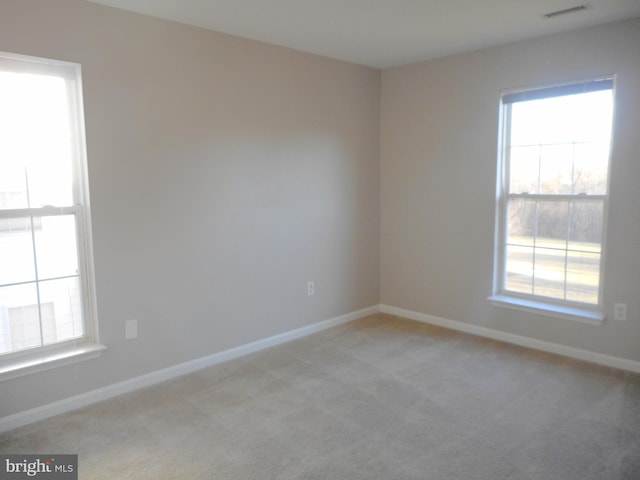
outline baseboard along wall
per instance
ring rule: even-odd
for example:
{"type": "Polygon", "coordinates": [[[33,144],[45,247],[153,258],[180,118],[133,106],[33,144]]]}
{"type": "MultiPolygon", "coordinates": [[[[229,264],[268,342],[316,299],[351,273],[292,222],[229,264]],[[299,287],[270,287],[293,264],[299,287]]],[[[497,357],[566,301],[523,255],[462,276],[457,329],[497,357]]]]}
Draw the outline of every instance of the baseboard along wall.
{"type": "Polygon", "coordinates": [[[380,305],[380,312],[458,331],[542,351],[623,370],[640,373],[640,362],[632,360],[607,355],[523,336],[512,334],[498,330],[421,313],[387,305],[380,305]]]}
{"type": "Polygon", "coordinates": [[[379,312],[377,305],[333,318],[240,346],[140,376],[52,403],[0,418],[0,433],[4,432],[115,397],[124,394],[153,385],[212,366],[272,347],[364,317],[379,312]]]}
{"type": "Polygon", "coordinates": [[[162,382],[278,345],[380,312],[491,339],[628,371],[640,373],[640,362],[611,356],[527,337],[512,334],[484,327],[434,316],[383,304],[370,307],[257,341],[127,380],[9,416],[0,418],[0,433],[15,429],[53,416],[61,414],[162,382]]]}

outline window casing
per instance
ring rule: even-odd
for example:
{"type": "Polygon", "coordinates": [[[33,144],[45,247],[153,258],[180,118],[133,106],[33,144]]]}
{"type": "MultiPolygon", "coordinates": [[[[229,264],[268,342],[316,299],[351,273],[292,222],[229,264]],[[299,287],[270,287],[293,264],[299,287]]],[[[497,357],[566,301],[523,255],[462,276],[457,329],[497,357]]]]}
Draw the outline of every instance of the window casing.
{"type": "Polygon", "coordinates": [[[605,251],[605,236],[613,110],[614,77],[605,77],[572,83],[506,93],[501,98],[501,137],[499,143],[496,243],[493,301],[498,304],[592,322],[602,322],[602,279],[605,251]]]}
{"type": "Polygon", "coordinates": [[[80,359],[94,357],[103,347],[98,344],[97,323],[91,240],[90,218],[80,66],[72,63],[0,52],[0,380],[80,359]]]}

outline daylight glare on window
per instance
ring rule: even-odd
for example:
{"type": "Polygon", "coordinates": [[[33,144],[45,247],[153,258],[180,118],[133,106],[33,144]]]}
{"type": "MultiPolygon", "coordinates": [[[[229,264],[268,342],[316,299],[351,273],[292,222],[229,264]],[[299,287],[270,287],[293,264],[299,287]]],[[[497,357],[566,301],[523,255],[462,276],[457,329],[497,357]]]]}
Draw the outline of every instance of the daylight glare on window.
{"type": "Polygon", "coordinates": [[[82,295],[77,228],[78,208],[75,204],[73,164],[77,146],[67,80],[64,76],[28,73],[8,69],[0,73],[0,353],[9,353],[81,337],[84,333],[82,295]]]}
{"type": "Polygon", "coordinates": [[[73,204],[71,151],[69,111],[65,80],[55,76],[5,72],[0,72],[0,160],[0,208],[19,208],[38,207],[46,205],[64,206],[73,204]]]}

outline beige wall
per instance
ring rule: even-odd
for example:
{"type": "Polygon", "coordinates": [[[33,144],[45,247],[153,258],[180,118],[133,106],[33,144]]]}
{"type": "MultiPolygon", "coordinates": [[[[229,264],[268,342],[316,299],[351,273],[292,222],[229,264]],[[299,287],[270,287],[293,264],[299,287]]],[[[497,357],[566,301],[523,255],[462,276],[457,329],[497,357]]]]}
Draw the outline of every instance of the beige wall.
{"type": "Polygon", "coordinates": [[[83,72],[98,303],[101,340],[109,347],[100,359],[0,383],[0,417],[377,304],[379,297],[379,71],[74,0],[0,0],[0,50],[80,62],[83,72]],[[124,321],[139,319],[139,339],[124,342],[124,321]],[[306,297],[306,281],[316,280],[316,297],[306,297]]]}
{"type": "Polygon", "coordinates": [[[616,24],[503,46],[384,71],[382,75],[381,137],[381,303],[417,312],[637,361],[640,360],[640,141],[640,20],[616,24]],[[486,299],[492,292],[492,276],[498,113],[500,90],[612,73],[617,74],[615,130],[611,175],[611,196],[607,238],[608,247],[604,283],[606,314],[612,316],[613,302],[628,304],[628,322],[606,321],[601,327],[492,306],[486,299]]]}
{"type": "Polygon", "coordinates": [[[101,336],[108,348],[102,358],[0,383],[0,417],[8,415],[379,303],[629,359],[640,360],[640,214],[639,163],[640,141],[640,23],[628,22],[510,45],[389,70],[378,71],[74,0],[0,0],[0,50],[80,62],[83,67],[98,304],[101,336]],[[595,326],[496,308],[485,299],[491,292],[498,106],[501,89],[603,74],[618,73],[617,109],[605,289],[608,315],[614,302],[628,303],[629,321],[595,326]],[[140,322],[138,340],[124,341],[124,321],[136,317],[140,322]],[[306,297],[306,281],[317,281],[317,296],[306,297]]]}

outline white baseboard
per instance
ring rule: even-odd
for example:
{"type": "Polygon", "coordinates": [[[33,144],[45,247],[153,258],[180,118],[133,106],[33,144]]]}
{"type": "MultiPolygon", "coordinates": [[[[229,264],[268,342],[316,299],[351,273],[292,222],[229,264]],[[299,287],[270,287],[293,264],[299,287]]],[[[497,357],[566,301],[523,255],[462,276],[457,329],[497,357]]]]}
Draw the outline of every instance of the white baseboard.
{"type": "Polygon", "coordinates": [[[217,353],[140,376],[52,403],[0,418],[0,433],[4,432],[102,401],[184,375],[274,346],[293,340],[379,312],[377,305],[319,322],[313,324],[217,353]]]}
{"type": "Polygon", "coordinates": [[[0,418],[0,433],[4,432],[102,401],[187,374],[293,340],[379,312],[386,313],[450,329],[581,360],[624,370],[640,373],[640,362],[593,352],[517,335],[466,323],[442,318],[387,305],[377,305],[360,310],[237,347],[127,380],[39,407],[0,418]]]}
{"type": "Polygon", "coordinates": [[[556,354],[572,358],[636,373],[640,373],[640,362],[623,358],[611,356],[590,351],[544,341],[532,338],[508,333],[484,327],[425,314],[387,305],[380,305],[380,312],[386,313],[446,328],[521,346],[556,354]]]}

